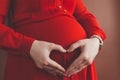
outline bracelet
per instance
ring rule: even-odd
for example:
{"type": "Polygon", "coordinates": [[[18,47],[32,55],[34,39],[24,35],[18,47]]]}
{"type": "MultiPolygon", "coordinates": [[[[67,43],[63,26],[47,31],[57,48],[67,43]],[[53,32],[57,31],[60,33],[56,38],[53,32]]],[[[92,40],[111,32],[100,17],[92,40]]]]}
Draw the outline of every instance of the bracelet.
{"type": "Polygon", "coordinates": [[[103,45],[103,41],[101,37],[97,35],[93,35],[93,36],[90,37],[93,38],[97,38],[99,41],[99,43],[100,49],[103,45]]]}

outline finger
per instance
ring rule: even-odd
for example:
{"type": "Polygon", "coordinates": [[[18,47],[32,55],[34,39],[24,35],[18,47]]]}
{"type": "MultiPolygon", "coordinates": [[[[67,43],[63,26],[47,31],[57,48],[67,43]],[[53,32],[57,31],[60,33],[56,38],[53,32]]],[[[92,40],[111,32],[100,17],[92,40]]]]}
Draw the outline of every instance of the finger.
{"type": "Polygon", "coordinates": [[[79,72],[84,69],[87,65],[86,61],[85,63],[84,61],[82,64],[74,67],[70,72],[71,73],[68,73],[69,78],[70,76],[79,72]]]}
{"type": "Polygon", "coordinates": [[[44,70],[53,75],[56,76],[57,72],[56,74],[53,70],[48,69],[44,69],[44,70]]]}
{"type": "Polygon", "coordinates": [[[72,74],[72,71],[76,66],[81,65],[84,61],[85,60],[78,61],[80,60],[76,59],[70,66],[66,71],[66,73],[68,76],[71,72],[72,74]],[[79,63],[77,62],[79,61],[79,63]]]}
{"type": "Polygon", "coordinates": [[[81,54],[70,66],[66,71],[67,75],[68,75],[73,72],[72,71],[75,67],[79,68],[78,67],[85,63],[85,61],[82,56],[81,54]]]}
{"type": "Polygon", "coordinates": [[[65,71],[65,69],[60,65],[51,59],[49,61],[49,65],[48,66],[52,67],[64,73],[65,71]]]}
{"type": "Polygon", "coordinates": [[[82,42],[80,41],[78,41],[74,43],[69,47],[70,48],[66,51],[68,52],[72,52],[76,49],[80,47],[82,44],[82,42]]]}
{"type": "Polygon", "coordinates": [[[74,74],[76,74],[81,71],[89,65],[84,64],[79,68],[77,68],[73,70],[75,71],[68,75],[69,76],[70,76],[74,74]]]}
{"type": "Polygon", "coordinates": [[[60,45],[56,44],[53,48],[55,50],[59,51],[63,53],[66,53],[66,50],[60,45]]]}
{"type": "Polygon", "coordinates": [[[58,74],[65,74],[62,72],[61,71],[49,66],[45,66],[44,69],[53,73],[58,74]]]}
{"type": "Polygon", "coordinates": [[[90,55],[87,54],[89,54],[87,50],[83,50],[79,57],[80,58],[84,60],[84,62],[85,62],[89,65],[92,63],[93,59],[92,60],[90,55]]]}
{"type": "Polygon", "coordinates": [[[50,66],[45,66],[44,69],[48,72],[53,74],[55,75],[59,74],[57,75],[64,75],[66,74],[50,66]]]}

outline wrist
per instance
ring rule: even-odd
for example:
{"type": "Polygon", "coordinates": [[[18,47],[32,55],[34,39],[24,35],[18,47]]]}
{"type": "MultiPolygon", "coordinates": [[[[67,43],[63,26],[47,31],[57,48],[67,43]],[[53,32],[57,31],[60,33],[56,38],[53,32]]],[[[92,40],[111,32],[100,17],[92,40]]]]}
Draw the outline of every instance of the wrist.
{"type": "Polygon", "coordinates": [[[100,47],[100,50],[103,45],[103,41],[101,37],[97,35],[94,35],[89,38],[94,38],[98,39],[99,43],[99,49],[100,47]]]}
{"type": "Polygon", "coordinates": [[[29,55],[31,46],[35,39],[30,37],[24,36],[24,37],[21,44],[20,49],[21,50],[27,54],[25,55],[29,55]]]}

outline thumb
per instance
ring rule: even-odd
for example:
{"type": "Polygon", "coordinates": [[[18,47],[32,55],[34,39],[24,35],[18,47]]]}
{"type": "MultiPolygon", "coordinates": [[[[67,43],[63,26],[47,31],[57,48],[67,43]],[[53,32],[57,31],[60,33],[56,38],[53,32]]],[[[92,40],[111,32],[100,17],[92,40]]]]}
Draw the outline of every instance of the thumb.
{"type": "Polygon", "coordinates": [[[65,49],[60,45],[56,44],[53,48],[53,50],[55,50],[59,51],[63,53],[66,53],[66,49],[65,49]]]}
{"type": "Polygon", "coordinates": [[[76,49],[82,46],[82,42],[80,41],[78,41],[74,43],[69,47],[70,48],[66,51],[68,52],[72,52],[76,49]]]}
{"type": "Polygon", "coordinates": [[[55,60],[50,59],[49,62],[51,63],[48,65],[62,72],[65,72],[65,70],[61,65],[54,61],[55,60]]]}

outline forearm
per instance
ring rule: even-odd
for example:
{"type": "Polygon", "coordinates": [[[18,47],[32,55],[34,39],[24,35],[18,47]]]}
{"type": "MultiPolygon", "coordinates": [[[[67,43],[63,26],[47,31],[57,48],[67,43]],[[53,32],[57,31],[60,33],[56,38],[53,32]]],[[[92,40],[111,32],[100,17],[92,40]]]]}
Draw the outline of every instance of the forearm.
{"type": "Polygon", "coordinates": [[[16,32],[8,26],[4,25],[3,22],[4,19],[1,15],[0,17],[0,48],[6,49],[7,50],[11,50],[22,51],[28,53],[30,52],[30,49],[32,44],[34,40],[34,38],[29,37],[17,32],[16,32]]]}
{"type": "Polygon", "coordinates": [[[101,37],[103,41],[106,37],[106,36],[103,30],[101,29],[99,24],[98,21],[97,21],[95,16],[91,13],[90,13],[83,3],[82,0],[77,0],[77,3],[76,8],[74,14],[75,17],[78,21],[83,27],[85,30],[87,34],[88,39],[89,38],[94,35],[97,35],[101,37]]]}

